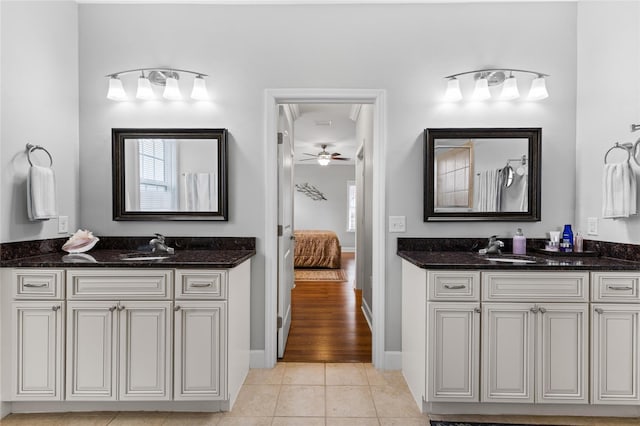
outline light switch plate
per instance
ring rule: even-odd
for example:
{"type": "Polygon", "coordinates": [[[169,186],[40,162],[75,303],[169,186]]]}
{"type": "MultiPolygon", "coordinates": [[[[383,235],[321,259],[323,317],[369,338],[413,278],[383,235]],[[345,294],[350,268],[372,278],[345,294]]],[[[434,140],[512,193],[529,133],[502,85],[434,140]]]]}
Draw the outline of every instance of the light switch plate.
{"type": "Polygon", "coordinates": [[[587,234],[590,235],[598,235],[598,218],[596,217],[588,217],[587,220],[587,234]]]}
{"type": "Polygon", "coordinates": [[[389,232],[394,233],[401,233],[406,232],[406,217],[404,216],[389,216],[389,232]]]}
{"type": "Polygon", "coordinates": [[[63,233],[68,233],[68,216],[58,216],[58,233],[65,234],[63,233]]]}

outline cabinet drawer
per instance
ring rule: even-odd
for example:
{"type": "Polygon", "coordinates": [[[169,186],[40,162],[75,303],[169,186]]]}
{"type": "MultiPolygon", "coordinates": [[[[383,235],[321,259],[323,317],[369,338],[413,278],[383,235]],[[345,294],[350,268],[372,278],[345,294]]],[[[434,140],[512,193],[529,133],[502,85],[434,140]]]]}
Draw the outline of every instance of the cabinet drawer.
{"type": "Polygon", "coordinates": [[[227,271],[197,270],[177,270],[175,274],[175,298],[208,299],[226,299],[227,295],[227,271]]]}
{"type": "Polygon", "coordinates": [[[172,280],[173,274],[171,270],[158,270],[149,268],[144,270],[134,269],[112,269],[107,268],[98,270],[67,270],[67,294],[69,299],[89,299],[94,300],[115,299],[119,300],[146,299],[170,299],[172,294],[172,280]]]}
{"type": "Polygon", "coordinates": [[[428,300],[453,301],[479,301],[480,272],[458,271],[429,271],[427,276],[428,286],[428,300]]]}
{"type": "Polygon", "coordinates": [[[14,292],[13,297],[16,299],[61,299],[64,297],[63,292],[63,286],[64,272],[60,270],[21,269],[17,269],[12,271],[12,281],[14,284],[14,292]]]}
{"type": "Polygon", "coordinates": [[[636,302],[640,301],[640,273],[634,272],[593,272],[591,276],[592,290],[592,301],[597,302],[636,302]]]}
{"type": "Polygon", "coordinates": [[[482,299],[489,301],[511,301],[544,302],[566,301],[571,302],[585,302],[589,300],[588,281],[588,272],[513,272],[482,272],[482,299]]]}

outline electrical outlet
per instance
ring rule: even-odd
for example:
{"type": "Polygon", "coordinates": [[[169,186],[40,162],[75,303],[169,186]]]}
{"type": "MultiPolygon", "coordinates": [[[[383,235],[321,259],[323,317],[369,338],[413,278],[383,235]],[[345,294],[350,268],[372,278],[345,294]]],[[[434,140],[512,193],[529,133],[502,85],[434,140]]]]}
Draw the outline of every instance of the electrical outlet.
{"type": "Polygon", "coordinates": [[[389,232],[396,233],[401,233],[406,232],[406,217],[404,216],[389,216],[389,232]]]}
{"type": "Polygon", "coordinates": [[[68,233],[68,216],[58,216],[58,233],[68,233]]]}
{"type": "Polygon", "coordinates": [[[587,220],[587,234],[590,235],[598,235],[598,218],[596,217],[588,217],[587,220]]]}

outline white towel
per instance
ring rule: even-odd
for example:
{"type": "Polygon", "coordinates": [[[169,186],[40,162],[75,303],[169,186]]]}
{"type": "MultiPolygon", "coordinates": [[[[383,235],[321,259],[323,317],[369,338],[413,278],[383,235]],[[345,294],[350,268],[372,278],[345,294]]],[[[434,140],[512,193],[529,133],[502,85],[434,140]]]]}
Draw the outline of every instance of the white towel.
{"type": "Polygon", "coordinates": [[[183,194],[182,198],[183,209],[187,211],[217,211],[217,190],[216,175],[209,173],[184,173],[182,181],[183,194]]]}
{"type": "Polygon", "coordinates": [[[603,172],[602,195],[603,206],[602,210],[603,218],[623,218],[628,217],[637,213],[637,184],[635,174],[628,162],[619,163],[605,164],[603,172]]]}
{"type": "Polygon", "coordinates": [[[45,220],[57,217],[56,200],[55,175],[53,169],[48,167],[36,166],[31,166],[27,178],[27,205],[28,217],[30,221],[45,220]]]}

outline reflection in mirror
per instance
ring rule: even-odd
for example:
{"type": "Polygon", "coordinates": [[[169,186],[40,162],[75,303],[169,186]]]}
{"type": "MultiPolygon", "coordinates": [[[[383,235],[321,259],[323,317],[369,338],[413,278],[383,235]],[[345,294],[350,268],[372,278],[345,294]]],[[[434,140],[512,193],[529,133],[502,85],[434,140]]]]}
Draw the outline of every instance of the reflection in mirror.
{"type": "Polygon", "coordinates": [[[226,220],[226,131],[222,129],[113,129],[114,153],[114,220],[226,220]]]}
{"type": "Polygon", "coordinates": [[[426,141],[425,158],[425,220],[539,220],[539,145],[540,129],[426,129],[425,134],[426,141]]]}

